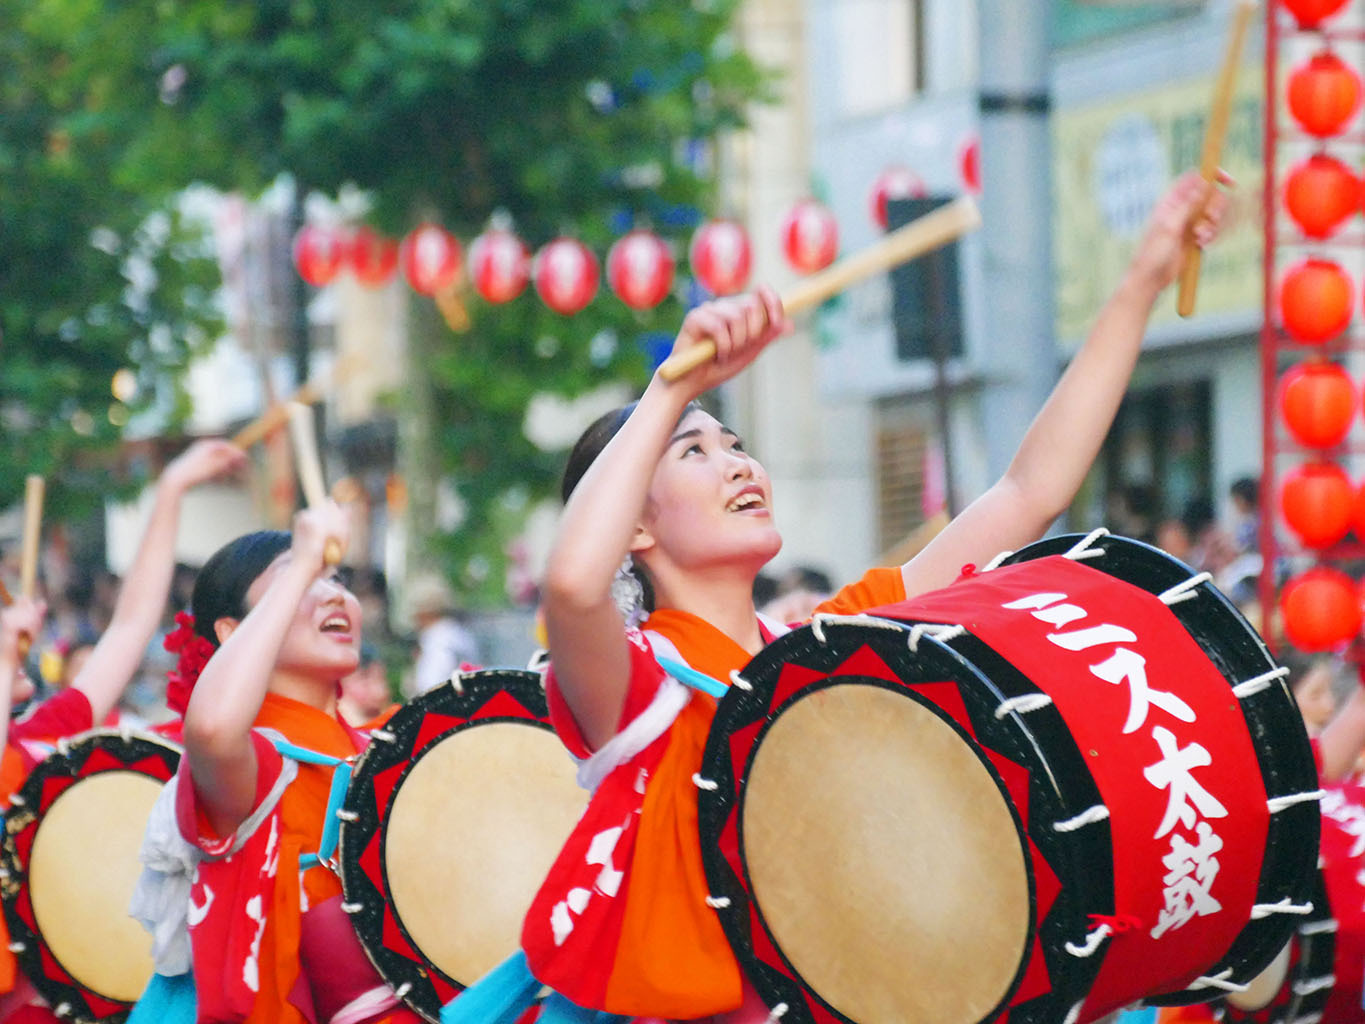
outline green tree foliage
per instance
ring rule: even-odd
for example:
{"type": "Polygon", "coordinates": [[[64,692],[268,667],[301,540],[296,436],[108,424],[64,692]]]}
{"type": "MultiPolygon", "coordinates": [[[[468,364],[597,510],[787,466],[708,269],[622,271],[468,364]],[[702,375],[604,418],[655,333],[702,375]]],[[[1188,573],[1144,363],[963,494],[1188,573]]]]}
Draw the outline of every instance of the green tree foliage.
{"type": "MultiPolygon", "coordinates": [[[[148,190],[203,180],[223,188],[259,188],[286,171],[308,189],[331,193],[353,183],[373,196],[375,225],[395,235],[430,217],[469,239],[498,211],[510,215],[519,234],[535,247],[561,232],[573,233],[600,254],[631,225],[648,225],[674,242],[680,256],[699,212],[711,204],[709,141],[742,121],[743,111],[762,91],[762,76],[730,36],[733,0],[276,0],[158,0],[143,34],[145,67],[125,98],[140,105],[144,121],[115,176],[148,190]]],[[[430,315],[413,318],[439,332],[418,342],[435,400],[439,456],[466,509],[461,527],[439,542],[456,577],[488,599],[498,590],[502,549],[529,501],[551,493],[563,454],[540,452],[521,430],[528,401],[540,391],[572,396],[616,378],[641,384],[647,369],[636,340],[650,332],[675,330],[683,310],[676,298],[645,315],[630,311],[604,289],[587,311],[566,319],[544,308],[531,293],[501,308],[473,303],[473,329],[455,336],[430,315]]]]}
{"type": "Polygon", "coordinates": [[[118,368],[137,367],[142,405],[165,389],[166,371],[184,366],[191,347],[217,331],[212,298],[217,273],[212,261],[199,258],[203,246],[174,210],[155,203],[116,178],[131,117],[117,88],[133,59],[132,40],[101,27],[102,49],[91,48],[80,26],[103,16],[96,5],[45,3],[0,5],[0,205],[0,508],[20,498],[26,472],[48,476],[48,517],[78,517],[95,511],[108,493],[107,455],[132,409],[114,401],[110,381],[118,368]]]}

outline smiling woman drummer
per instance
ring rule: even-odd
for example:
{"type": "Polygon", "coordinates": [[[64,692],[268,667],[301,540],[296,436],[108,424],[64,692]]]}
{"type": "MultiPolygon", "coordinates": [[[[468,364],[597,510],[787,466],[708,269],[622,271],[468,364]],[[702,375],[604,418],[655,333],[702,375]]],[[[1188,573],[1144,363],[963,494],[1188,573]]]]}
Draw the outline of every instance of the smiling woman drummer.
{"type": "MultiPolygon", "coordinates": [[[[711,908],[699,848],[694,784],[715,702],[670,680],[657,654],[724,681],[784,628],[757,616],[751,594],[756,574],[781,548],[769,477],[734,433],[694,403],[699,395],[740,373],[788,326],[778,298],[766,289],[751,297],[710,303],[687,314],[674,354],[710,339],[718,350],[714,360],[674,382],[656,375],[638,403],[604,417],[588,429],[571,455],[564,483],[566,507],[544,580],[544,613],[552,659],[546,687],[560,734],[572,753],[587,760],[580,778],[597,787],[588,809],[554,866],[525,921],[522,944],[533,976],[580,1006],[632,1016],[754,1024],[769,1014],[743,976],[711,908]],[[634,585],[645,587],[643,632],[613,596],[634,585]]],[[[1194,174],[1180,179],[1159,203],[1125,277],[1027,434],[1005,476],[961,513],[923,552],[901,567],[874,569],[819,608],[823,612],[852,613],[948,585],[965,565],[1037,539],[1072,500],[1101,444],[1131,375],[1154,301],[1178,274],[1187,237],[1205,245],[1214,237],[1226,203],[1216,194],[1202,215],[1207,186],[1194,174]]]]}

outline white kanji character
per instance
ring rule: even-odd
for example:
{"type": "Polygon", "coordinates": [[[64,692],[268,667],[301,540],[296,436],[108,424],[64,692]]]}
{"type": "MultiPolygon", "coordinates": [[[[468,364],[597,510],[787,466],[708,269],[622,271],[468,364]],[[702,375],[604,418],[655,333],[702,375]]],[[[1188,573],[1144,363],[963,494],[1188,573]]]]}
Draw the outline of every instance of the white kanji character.
{"type": "Polygon", "coordinates": [[[612,862],[612,854],[624,831],[624,826],[616,826],[597,833],[590,842],[585,857],[585,864],[592,866],[601,866],[602,870],[595,880],[593,890],[577,887],[570,890],[565,899],[556,903],[551,909],[550,922],[556,946],[562,945],[574,929],[574,916],[582,914],[595,894],[600,893],[609,898],[617,896],[625,873],[615,868],[612,862]]]}
{"type": "Polygon", "coordinates": [[[1170,832],[1178,820],[1186,829],[1193,829],[1197,812],[1205,818],[1218,818],[1227,816],[1226,808],[1192,777],[1192,769],[1209,765],[1213,762],[1207,750],[1199,743],[1192,743],[1182,749],[1178,748],[1175,736],[1162,726],[1153,728],[1152,737],[1158,744],[1162,758],[1144,769],[1144,775],[1155,788],[1168,790],[1168,802],[1164,816],[1153,837],[1158,839],[1170,832]]]}
{"type": "Polygon", "coordinates": [[[1171,835],[1171,852],[1162,860],[1169,872],[1163,878],[1165,907],[1160,911],[1157,924],[1150,933],[1152,938],[1159,938],[1169,930],[1180,928],[1195,916],[1205,916],[1222,910],[1221,905],[1210,892],[1219,870],[1219,863],[1214,855],[1222,849],[1223,843],[1207,822],[1199,821],[1197,827],[1198,843],[1192,844],[1179,834],[1171,835]]]}
{"type": "Polygon", "coordinates": [[[1060,601],[1065,601],[1067,595],[1060,593],[1037,593],[1003,605],[1007,610],[1031,610],[1034,618],[1048,623],[1059,629],[1074,621],[1084,618],[1088,614],[1084,609],[1072,604],[1056,604],[1060,601]]]}
{"type": "Polygon", "coordinates": [[[1129,712],[1123,728],[1123,734],[1131,734],[1144,724],[1150,705],[1155,705],[1178,720],[1189,723],[1196,721],[1195,713],[1182,699],[1168,692],[1149,688],[1145,660],[1139,653],[1120,646],[1107,660],[1089,667],[1091,673],[1112,684],[1128,683],[1130,701],[1129,712]]]}

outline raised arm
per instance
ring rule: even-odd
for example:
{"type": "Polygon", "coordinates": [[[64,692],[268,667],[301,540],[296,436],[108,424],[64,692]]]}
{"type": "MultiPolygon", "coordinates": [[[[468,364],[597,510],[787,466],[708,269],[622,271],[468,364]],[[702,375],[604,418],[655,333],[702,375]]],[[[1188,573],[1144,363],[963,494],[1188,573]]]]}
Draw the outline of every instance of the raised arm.
{"type": "Polygon", "coordinates": [[[167,466],[156,486],[152,510],[137,551],[120,588],[111,620],[72,685],[89,699],[96,724],[108,715],[141,665],[147,647],[163,615],[174,570],[175,546],[183,495],[194,486],[241,467],[247,458],[240,449],[223,440],[202,440],[195,443],[167,466]]]}
{"type": "Polygon", "coordinates": [[[1352,773],[1365,746],[1365,665],[1357,663],[1349,667],[1361,675],[1361,685],[1354,688],[1319,736],[1318,741],[1323,781],[1329,783],[1341,781],[1352,773]]]}
{"type": "Polygon", "coordinates": [[[950,584],[966,563],[978,562],[1037,539],[1074,499],[1106,436],[1135,367],[1150,314],[1158,295],[1176,279],[1183,263],[1183,244],[1191,234],[1201,247],[1213,241],[1227,209],[1226,197],[1192,172],[1177,180],[1155,207],[1144,236],[1120,284],[1101,311],[1089,335],[1027,431],[1012,462],[1001,479],[956,517],[925,549],[903,567],[907,593],[912,595],[950,584]]]}
{"type": "Polygon", "coordinates": [[[46,609],[45,603],[20,596],[10,605],[0,609],[0,751],[7,744],[11,709],[16,696],[25,700],[32,691],[32,685],[24,675],[23,660],[19,651],[21,636],[36,637],[40,635],[46,609]]]}
{"type": "Polygon", "coordinates": [[[282,646],[304,596],[320,574],[328,571],[323,557],[327,540],[333,537],[346,546],[349,517],[334,501],[296,514],[290,551],[272,563],[248,590],[249,610],[242,620],[221,619],[213,625],[221,645],[206,664],[193,689],[185,713],[183,738],[196,793],[219,837],[229,836],[252,810],[258,771],[250,731],[268,690],[282,646]]]}
{"type": "Polygon", "coordinates": [[[655,375],[630,417],[585,473],[567,502],[545,572],[543,610],[556,679],[586,741],[595,749],[612,736],[619,720],[629,681],[629,660],[622,618],[611,599],[611,583],[630,550],[644,507],[652,476],[676,424],[690,401],[744,369],[787,325],[776,293],[765,289],[753,296],[704,304],[687,313],[673,351],[679,352],[706,338],[717,342],[716,359],[671,383],[655,375]]]}

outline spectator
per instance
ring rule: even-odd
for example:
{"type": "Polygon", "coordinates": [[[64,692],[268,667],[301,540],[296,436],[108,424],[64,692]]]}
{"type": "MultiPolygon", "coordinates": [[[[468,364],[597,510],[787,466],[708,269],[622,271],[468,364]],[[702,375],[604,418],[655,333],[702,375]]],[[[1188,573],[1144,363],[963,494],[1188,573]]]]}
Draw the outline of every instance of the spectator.
{"type": "Polygon", "coordinates": [[[361,644],[359,664],[356,669],[340,680],[341,694],[338,704],[338,709],[344,719],[354,727],[359,728],[379,718],[393,703],[384,663],[379,658],[377,649],[367,641],[361,644]]]}
{"type": "Polygon", "coordinates": [[[409,586],[409,604],[418,629],[418,656],[415,675],[415,690],[420,694],[446,681],[464,663],[478,664],[480,660],[476,642],[472,634],[461,622],[455,607],[454,595],[444,581],[433,575],[417,576],[409,586]]]}

